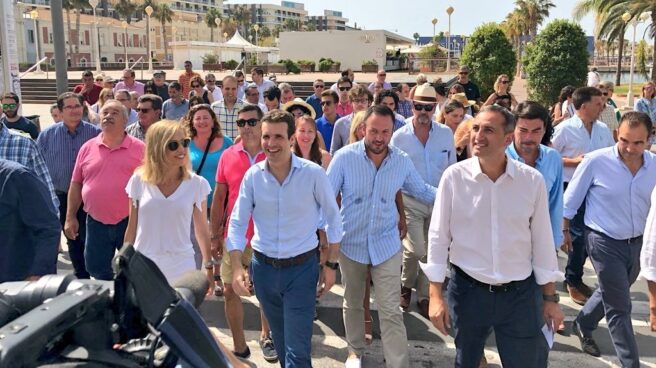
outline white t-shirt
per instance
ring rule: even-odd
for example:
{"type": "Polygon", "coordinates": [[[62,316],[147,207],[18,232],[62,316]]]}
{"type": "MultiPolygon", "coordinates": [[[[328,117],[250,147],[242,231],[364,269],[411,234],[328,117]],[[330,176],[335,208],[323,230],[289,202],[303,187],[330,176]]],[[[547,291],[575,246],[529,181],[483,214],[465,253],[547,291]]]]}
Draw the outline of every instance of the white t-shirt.
{"type": "Polygon", "coordinates": [[[165,197],[157,186],[143,182],[139,174],[135,173],[130,179],[126,187],[126,191],[133,204],[138,206],[138,217],[136,238],[134,248],[155,262],[167,279],[168,283],[173,283],[185,273],[196,269],[193,246],[190,238],[193,207],[196,206],[200,209],[211,189],[208,181],[192,172],[190,179],[184,180],[169,197],[165,197]]]}

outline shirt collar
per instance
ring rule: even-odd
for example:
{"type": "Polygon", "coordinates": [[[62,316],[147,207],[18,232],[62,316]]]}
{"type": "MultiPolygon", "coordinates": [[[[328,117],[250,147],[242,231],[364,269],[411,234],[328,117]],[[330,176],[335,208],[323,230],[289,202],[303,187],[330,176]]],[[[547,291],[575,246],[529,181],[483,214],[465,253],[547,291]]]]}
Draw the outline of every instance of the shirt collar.
{"type": "MultiPolygon", "coordinates": [[[[131,138],[126,132],[121,143],[118,147],[114,148],[114,150],[121,149],[127,149],[131,146],[132,142],[131,138]]],[[[103,146],[109,148],[106,144],[103,143],[103,138],[104,134],[102,131],[96,138],[96,144],[99,146],[103,146]]]]}
{"type": "MultiPolygon", "coordinates": [[[[474,156],[468,160],[470,160],[472,178],[476,179],[478,177],[482,175],[486,176],[482,171],[479,160],[478,156],[474,156]]],[[[513,159],[506,153],[506,167],[505,172],[510,178],[514,178],[515,176],[516,169],[513,163],[513,159]]]]}
{"type": "MultiPolygon", "coordinates": [[[[514,145],[514,142],[510,142],[512,143],[508,145],[506,152],[507,156],[513,159],[523,163],[526,163],[524,159],[518,154],[514,145]]],[[[538,156],[536,160],[536,167],[542,161],[546,147],[544,145],[540,144],[539,145],[538,156]]]]}
{"type": "MultiPolygon", "coordinates": [[[[649,160],[649,152],[650,151],[646,150],[643,153],[643,163],[641,167],[647,168],[650,164],[651,160],[649,160]]],[[[616,143],[613,147],[613,152],[615,157],[622,163],[623,163],[622,159],[619,153],[618,143],[616,143]]]]}

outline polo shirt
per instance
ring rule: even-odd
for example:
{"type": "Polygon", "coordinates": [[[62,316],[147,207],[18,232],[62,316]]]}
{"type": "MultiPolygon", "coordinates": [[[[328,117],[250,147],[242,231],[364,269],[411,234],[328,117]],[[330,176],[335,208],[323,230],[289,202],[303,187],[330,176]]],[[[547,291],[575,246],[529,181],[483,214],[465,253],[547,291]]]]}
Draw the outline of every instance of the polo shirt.
{"type": "Polygon", "coordinates": [[[315,111],[317,119],[323,116],[323,112],[321,106],[321,97],[317,97],[314,93],[307,98],[305,102],[311,105],[315,111]]]}
{"type": "Polygon", "coordinates": [[[114,92],[116,92],[119,90],[124,89],[129,91],[130,92],[136,92],[140,96],[144,94],[145,86],[144,84],[135,80],[132,86],[127,86],[124,81],[121,81],[116,84],[114,88],[114,92]]]}
{"type": "Polygon", "coordinates": [[[175,120],[180,120],[188,112],[189,108],[189,101],[184,98],[180,104],[175,104],[172,99],[170,99],[163,102],[161,115],[162,119],[175,120]]]}
{"type": "Polygon", "coordinates": [[[129,200],[125,188],[135,169],[143,163],[145,151],[145,144],[138,139],[126,134],[120,146],[111,149],[103,143],[103,132],[101,134],[85,143],[80,149],[73,171],[71,182],[82,184],[82,198],[84,205],[84,210],[94,219],[104,224],[111,225],[118,223],[129,215],[129,200]]]}
{"type": "Polygon", "coordinates": [[[101,86],[94,84],[91,90],[82,94],[81,91],[84,90],[84,84],[80,84],[76,86],[75,85],[73,92],[78,94],[81,93],[83,97],[85,101],[89,103],[89,105],[93,105],[93,104],[97,103],[98,99],[99,99],[99,95],[103,88],[101,86]]]}
{"type": "Polygon", "coordinates": [[[334,125],[341,116],[337,114],[335,122],[331,123],[327,120],[325,116],[322,116],[316,120],[317,129],[321,134],[325,144],[327,151],[330,151],[331,144],[334,126],[334,125]]]}

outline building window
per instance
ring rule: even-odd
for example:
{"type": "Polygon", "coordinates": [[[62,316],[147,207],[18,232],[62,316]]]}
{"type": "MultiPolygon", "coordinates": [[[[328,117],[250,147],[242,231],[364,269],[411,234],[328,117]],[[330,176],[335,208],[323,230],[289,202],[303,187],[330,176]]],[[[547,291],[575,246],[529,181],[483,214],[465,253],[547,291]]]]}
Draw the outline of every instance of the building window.
{"type": "Polygon", "coordinates": [[[28,30],[28,39],[29,43],[35,43],[34,31],[32,30],[28,30]]]}
{"type": "Polygon", "coordinates": [[[49,34],[48,40],[49,39],[48,43],[52,44],[54,42],[53,39],[53,35],[54,34],[50,33],[49,34]]]}

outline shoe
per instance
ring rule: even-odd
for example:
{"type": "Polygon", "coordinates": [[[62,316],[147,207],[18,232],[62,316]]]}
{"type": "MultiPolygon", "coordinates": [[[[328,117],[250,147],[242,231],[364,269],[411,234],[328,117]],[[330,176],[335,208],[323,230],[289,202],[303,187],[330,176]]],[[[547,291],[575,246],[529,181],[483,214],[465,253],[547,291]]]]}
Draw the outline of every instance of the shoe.
{"type": "Polygon", "coordinates": [[[249,348],[247,347],[246,346],[246,350],[242,352],[240,352],[232,351],[232,354],[238,358],[243,359],[247,359],[250,357],[251,353],[249,348]]]}
{"type": "Polygon", "coordinates": [[[478,368],[486,368],[488,367],[488,363],[486,358],[484,354],[483,354],[479,363],[479,364],[478,368]]]}
{"type": "Polygon", "coordinates": [[[373,321],[371,320],[365,320],[365,344],[367,345],[371,345],[373,338],[372,329],[373,331],[373,321]]]}
{"type": "Polygon", "coordinates": [[[590,298],[592,295],[594,291],[594,290],[584,283],[582,281],[577,287],[582,294],[586,296],[586,298],[590,298]]]}
{"type": "Polygon", "coordinates": [[[600,357],[601,355],[600,349],[592,337],[584,336],[580,329],[576,320],[572,323],[572,333],[578,337],[580,341],[582,351],[585,353],[595,357],[600,357]]]}
{"type": "Polygon", "coordinates": [[[357,355],[353,354],[350,354],[345,363],[345,368],[361,368],[361,360],[357,355]]]}
{"type": "Polygon", "coordinates": [[[579,305],[584,306],[588,298],[578,287],[574,286],[569,283],[567,283],[567,288],[569,295],[573,302],[574,302],[579,305]]]}
{"type": "Polygon", "coordinates": [[[422,300],[417,302],[417,307],[418,305],[420,315],[427,319],[430,319],[429,314],[429,301],[426,299],[422,300]]]}
{"type": "Polygon", "coordinates": [[[400,302],[400,306],[405,312],[409,307],[411,299],[412,290],[412,288],[403,287],[401,289],[400,302]]]}
{"type": "Polygon", "coordinates": [[[264,338],[260,338],[259,343],[261,349],[263,354],[263,358],[270,363],[274,363],[278,361],[278,355],[274,345],[274,343],[271,337],[268,336],[264,338]]]}

